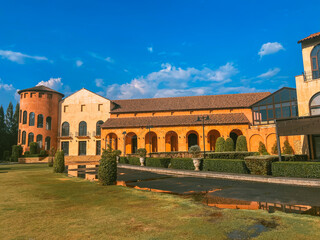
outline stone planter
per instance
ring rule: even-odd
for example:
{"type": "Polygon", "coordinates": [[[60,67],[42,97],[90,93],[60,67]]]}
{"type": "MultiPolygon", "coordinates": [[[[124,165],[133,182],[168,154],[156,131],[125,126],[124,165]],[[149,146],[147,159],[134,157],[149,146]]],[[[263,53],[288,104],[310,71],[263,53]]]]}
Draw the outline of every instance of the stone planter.
{"type": "Polygon", "coordinates": [[[201,158],[192,158],[195,169],[195,171],[200,171],[201,158]]]}
{"type": "Polygon", "coordinates": [[[145,166],[145,158],[143,157],[138,158],[140,159],[140,162],[141,166],[145,166]]]}

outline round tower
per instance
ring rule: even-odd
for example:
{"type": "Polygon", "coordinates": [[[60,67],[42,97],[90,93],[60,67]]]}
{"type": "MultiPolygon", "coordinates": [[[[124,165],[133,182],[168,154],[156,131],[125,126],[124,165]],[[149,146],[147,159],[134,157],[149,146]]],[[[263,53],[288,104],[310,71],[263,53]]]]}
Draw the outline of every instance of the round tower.
{"type": "Polygon", "coordinates": [[[18,135],[18,145],[22,145],[24,151],[29,151],[29,146],[31,142],[37,142],[40,148],[41,149],[48,150],[52,147],[57,148],[58,127],[59,109],[59,102],[64,96],[64,95],[47,87],[41,85],[32,88],[21,90],[18,93],[20,96],[19,130],[18,135]]]}

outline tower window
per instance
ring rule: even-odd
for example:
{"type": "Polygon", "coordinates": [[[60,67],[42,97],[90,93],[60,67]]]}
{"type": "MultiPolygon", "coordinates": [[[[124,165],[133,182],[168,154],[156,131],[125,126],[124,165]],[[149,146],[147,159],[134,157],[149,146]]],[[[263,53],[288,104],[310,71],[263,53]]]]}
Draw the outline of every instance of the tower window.
{"type": "Polygon", "coordinates": [[[27,111],[24,111],[23,114],[23,124],[27,124],[27,111]]]}
{"type": "Polygon", "coordinates": [[[34,126],[35,124],[35,115],[32,111],[29,115],[29,126],[34,126]]]}
{"type": "Polygon", "coordinates": [[[38,115],[37,123],[37,127],[39,128],[43,128],[43,115],[41,114],[38,115]]]}
{"type": "Polygon", "coordinates": [[[316,79],[320,78],[320,72],[319,68],[320,64],[320,44],[316,46],[312,49],[311,56],[312,74],[312,78],[314,79],[316,79]]]}

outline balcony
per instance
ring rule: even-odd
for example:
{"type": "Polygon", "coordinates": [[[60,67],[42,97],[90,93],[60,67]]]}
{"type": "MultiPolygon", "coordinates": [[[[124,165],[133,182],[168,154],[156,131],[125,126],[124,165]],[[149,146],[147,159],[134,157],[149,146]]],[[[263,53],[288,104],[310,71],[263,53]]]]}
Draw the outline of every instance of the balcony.
{"type": "Polygon", "coordinates": [[[61,133],[58,134],[58,139],[73,139],[73,134],[71,133],[61,135],[63,134],[61,133]]]}
{"type": "Polygon", "coordinates": [[[97,132],[95,131],[93,131],[92,136],[98,139],[102,138],[101,137],[101,132],[97,134],[97,132]]]}
{"type": "Polygon", "coordinates": [[[320,79],[320,71],[307,71],[303,72],[304,81],[310,81],[320,79]]]}
{"type": "Polygon", "coordinates": [[[82,133],[76,132],[75,135],[76,138],[81,139],[90,139],[91,135],[90,132],[86,131],[88,132],[82,133]]]}

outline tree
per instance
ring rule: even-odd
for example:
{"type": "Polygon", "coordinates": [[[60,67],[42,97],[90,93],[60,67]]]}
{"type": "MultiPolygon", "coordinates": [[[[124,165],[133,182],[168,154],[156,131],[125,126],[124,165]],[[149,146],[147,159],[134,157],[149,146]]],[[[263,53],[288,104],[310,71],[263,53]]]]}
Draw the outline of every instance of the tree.
{"type": "Polygon", "coordinates": [[[62,151],[57,151],[55,155],[55,157],[53,167],[53,171],[56,173],[63,173],[65,169],[64,154],[64,152],[62,151]]]}
{"type": "Polygon", "coordinates": [[[247,141],[245,136],[244,135],[240,135],[237,139],[236,144],[236,151],[248,151],[247,146],[247,141]]]}
{"type": "MultiPolygon", "coordinates": [[[[1,104],[0,109],[0,158],[2,158],[5,148],[6,143],[5,139],[6,141],[6,133],[5,122],[3,106],[1,104]]],[[[4,160],[3,158],[2,160],[4,160]]]]}
{"type": "Polygon", "coordinates": [[[225,141],[223,137],[218,137],[216,143],[215,148],[215,152],[224,152],[225,150],[225,141]]]}
{"type": "Polygon", "coordinates": [[[271,153],[275,155],[279,153],[278,152],[277,142],[276,140],[272,148],[271,153]]]}
{"type": "Polygon", "coordinates": [[[116,154],[113,152],[112,151],[104,150],[102,157],[100,161],[98,172],[98,178],[102,185],[114,185],[117,179],[117,171],[116,154]]]}
{"type": "Polygon", "coordinates": [[[261,155],[269,155],[269,153],[267,151],[265,144],[260,141],[259,143],[259,147],[258,150],[261,155]]]}
{"type": "Polygon", "coordinates": [[[19,120],[19,115],[20,107],[19,103],[17,103],[15,109],[15,111],[13,117],[12,132],[11,132],[13,140],[12,144],[16,144],[17,142],[18,136],[19,120]]]}
{"type": "Polygon", "coordinates": [[[12,133],[12,132],[14,121],[13,104],[10,102],[7,109],[5,117],[5,124],[7,129],[7,133],[9,134],[12,133]]]}
{"type": "Polygon", "coordinates": [[[225,150],[223,151],[227,152],[234,151],[234,143],[232,139],[232,137],[231,139],[230,137],[226,139],[225,144],[225,150]]]}
{"type": "Polygon", "coordinates": [[[282,149],[283,153],[286,154],[293,154],[293,149],[288,141],[289,140],[285,140],[284,145],[282,149]]]}

